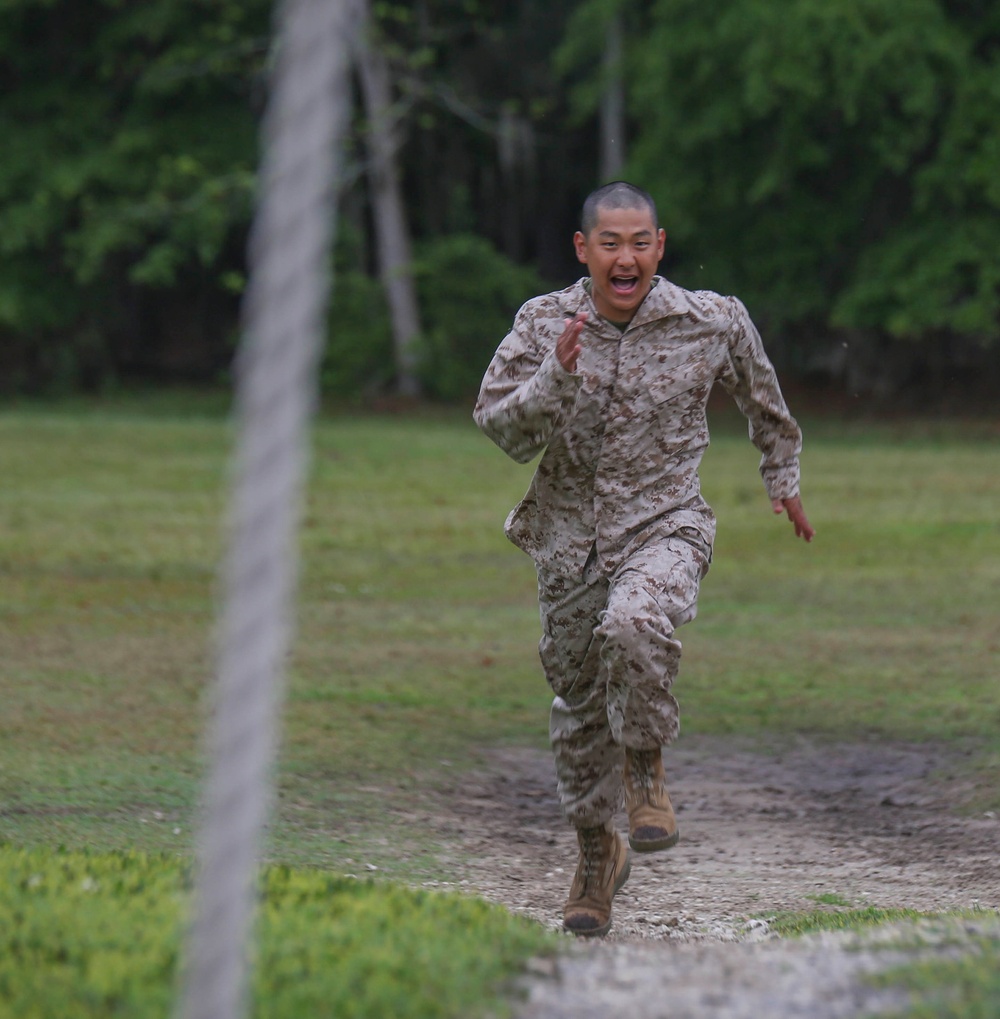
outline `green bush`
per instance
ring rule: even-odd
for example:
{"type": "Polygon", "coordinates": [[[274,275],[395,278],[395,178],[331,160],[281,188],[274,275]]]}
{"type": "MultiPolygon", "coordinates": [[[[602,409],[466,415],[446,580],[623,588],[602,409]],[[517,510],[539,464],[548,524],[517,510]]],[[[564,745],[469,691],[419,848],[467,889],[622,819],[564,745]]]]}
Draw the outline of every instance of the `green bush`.
{"type": "Polygon", "coordinates": [[[436,238],[419,247],[415,266],[424,332],[421,344],[421,381],[427,396],[448,401],[456,401],[476,393],[493,353],[511,326],[516,311],[525,300],[546,289],[533,270],[515,265],[483,238],[472,234],[459,234],[436,238]]]}
{"type": "MultiPolygon", "coordinates": [[[[469,233],[439,237],[418,246],[414,266],[423,334],[419,339],[420,382],[427,397],[452,403],[476,393],[491,356],[511,325],[517,308],[528,298],[546,289],[533,271],[514,264],[483,238],[469,233]]],[[[339,268],[335,274],[327,343],[320,374],[322,392],[332,396],[363,397],[376,394],[388,387],[396,374],[391,322],[381,281],[355,269],[339,268]]],[[[344,253],[354,241],[341,242],[338,264],[345,261],[344,253]]]]}
{"type": "MultiPolygon", "coordinates": [[[[551,939],[541,928],[477,899],[332,876],[324,872],[274,867],[266,870],[262,881],[257,963],[254,976],[252,1014],[259,1019],[392,1016],[396,1019],[496,1015],[504,1006],[494,997],[529,955],[545,950],[551,939]]],[[[0,846],[0,1018],[25,1019],[168,1016],[177,988],[177,969],[189,890],[186,865],[180,859],[128,853],[96,854],[21,850],[0,846]]]]}
{"type": "Polygon", "coordinates": [[[391,324],[382,287],[378,280],[356,270],[338,270],[334,277],[326,346],[320,368],[320,387],[324,393],[335,396],[357,396],[383,389],[394,376],[391,324]]]}

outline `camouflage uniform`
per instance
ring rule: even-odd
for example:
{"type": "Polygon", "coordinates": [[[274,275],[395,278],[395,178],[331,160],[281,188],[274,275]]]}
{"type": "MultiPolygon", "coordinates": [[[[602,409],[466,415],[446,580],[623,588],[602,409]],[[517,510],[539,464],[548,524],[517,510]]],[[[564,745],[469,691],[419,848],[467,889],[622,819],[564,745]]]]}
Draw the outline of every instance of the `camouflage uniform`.
{"type": "Polygon", "coordinates": [[[713,384],[721,383],[749,420],[751,441],[762,451],[760,470],[770,499],[785,499],[798,494],[801,435],[782,398],[777,379],[746,309],[736,298],[683,290],[659,276],[624,331],[597,315],[586,278],[566,289],[526,302],[488,368],[473,416],[480,428],[516,461],[524,463],[545,450],[525,497],[506,518],[506,536],[534,559],[538,574],[542,632],[539,657],[555,696],[550,721],[561,802],[570,822],[577,827],[598,826],[612,815],[619,804],[624,746],[649,749],[670,743],[678,733],[678,708],[671,691],[681,651],[675,628],[695,617],[699,583],[709,566],[715,533],[715,516],[700,494],[698,467],[709,440],[705,409],[713,384]],[[555,347],[570,317],[587,311],[576,372],[568,373],[557,359],[555,347]]]}

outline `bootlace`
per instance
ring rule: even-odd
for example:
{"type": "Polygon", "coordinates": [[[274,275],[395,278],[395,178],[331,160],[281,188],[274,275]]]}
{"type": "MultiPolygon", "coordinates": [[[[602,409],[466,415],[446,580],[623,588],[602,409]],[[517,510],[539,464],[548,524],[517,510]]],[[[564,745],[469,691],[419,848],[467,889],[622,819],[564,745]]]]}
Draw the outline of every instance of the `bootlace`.
{"type": "Polygon", "coordinates": [[[585,889],[589,887],[593,878],[597,877],[598,873],[601,854],[601,837],[604,829],[598,828],[582,829],[580,833],[580,842],[583,861],[583,879],[585,889]]]}
{"type": "Polygon", "coordinates": [[[631,774],[633,786],[644,790],[651,791],[653,787],[653,751],[644,751],[632,750],[631,754],[632,760],[631,774]]]}

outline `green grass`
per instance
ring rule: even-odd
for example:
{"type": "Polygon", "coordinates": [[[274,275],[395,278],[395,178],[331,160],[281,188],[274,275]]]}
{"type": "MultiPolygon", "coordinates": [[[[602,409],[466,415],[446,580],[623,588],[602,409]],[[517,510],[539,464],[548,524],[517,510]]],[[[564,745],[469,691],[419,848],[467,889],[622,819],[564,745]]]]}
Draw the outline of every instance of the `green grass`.
{"type": "MultiPolygon", "coordinates": [[[[549,697],[537,665],[538,622],[532,565],[501,536],[502,520],[527,486],[532,468],[515,465],[479,435],[465,413],[399,417],[324,417],[315,428],[301,538],[303,552],[297,632],[289,668],[277,811],[267,849],[272,862],[345,874],[364,862],[408,883],[452,877],[447,850],[405,816],[430,788],[444,787],[498,743],[545,746],[549,697]]],[[[156,399],[0,410],[0,656],[4,662],[0,719],[0,839],[20,847],[187,855],[202,768],[199,751],[206,689],[212,674],[216,565],[221,551],[230,433],[220,398],[156,399]]],[[[833,740],[868,738],[943,742],[969,751],[970,809],[1000,808],[995,769],[1000,760],[1000,687],[997,683],[996,593],[1000,579],[1000,458],[996,423],[805,421],[804,502],[818,534],[811,547],[794,539],[786,520],[772,518],[742,426],[728,413],[718,415],[703,472],[705,493],[721,518],[715,561],[704,584],[699,619],[682,631],[685,657],[677,687],[685,732],[749,734],[764,749],[798,732],[833,740]]]]}
{"type": "Polygon", "coordinates": [[[938,914],[929,914],[910,909],[867,906],[862,907],[835,909],[818,909],[813,911],[780,913],[767,917],[769,930],[783,936],[797,936],[820,931],[840,931],[855,930],[897,922],[915,922],[938,914]]]}
{"type": "MultiPolygon", "coordinates": [[[[499,1015],[498,996],[512,989],[511,981],[526,955],[552,952],[556,940],[535,925],[473,898],[349,880],[318,871],[272,867],[263,874],[250,1014],[259,1019],[299,1019],[304,1016],[364,1019],[373,1016],[424,1019],[499,1015]]],[[[0,845],[0,1015],[5,1019],[49,1019],[56,1016],[134,1019],[168,1015],[175,997],[191,887],[185,867],[176,857],[15,850],[0,845]]]]}
{"type": "Polygon", "coordinates": [[[822,893],[814,895],[808,895],[804,898],[826,905],[839,906],[851,906],[851,901],[838,893],[822,893]]]}
{"type": "Polygon", "coordinates": [[[785,936],[798,936],[819,931],[837,931],[860,930],[892,923],[909,924],[934,919],[955,923],[965,920],[978,921],[1000,919],[1000,911],[977,906],[945,913],[923,911],[907,908],[887,908],[867,903],[858,904],[857,901],[838,893],[822,893],[805,896],[819,906],[815,910],[762,914],[772,932],[785,936]]]}
{"type": "Polygon", "coordinates": [[[898,739],[988,740],[994,748],[1000,705],[994,674],[1000,642],[995,625],[995,594],[1000,576],[1000,534],[995,511],[1000,492],[1000,464],[995,437],[961,439],[950,432],[916,442],[873,428],[870,434],[841,436],[828,424],[816,428],[811,440],[807,423],[803,491],[806,508],[819,533],[811,547],[794,543],[782,521],[767,520],[753,474],[755,456],[748,444],[724,440],[706,458],[705,491],[721,519],[715,564],[705,583],[700,619],[684,642],[688,660],[680,696],[687,695],[689,725],[705,731],[786,730],[796,728],[843,738],[871,734],[898,739]]]}
{"type": "MultiPolygon", "coordinates": [[[[230,428],[214,406],[171,415],[155,402],[65,411],[12,409],[0,415],[0,450],[6,473],[0,496],[0,648],[4,663],[4,710],[0,718],[0,837],[19,843],[162,851],[189,850],[206,685],[211,677],[216,563],[220,553],[230,428]]],[[[500,743],[545,744],[548,695],[536,661],[538,625],[532,565],[500,533],[503,517],[528,484],[531,470],[512,463],[480,436],[463,414],[403,418],[324,418],[316,426],[302,531],[303,561],[298,627],[289,674],[281,764],[281,818],[270,845],[274,860],[335,867],[364,846],[391,875],[437,878],[432,845],[415,832],[407,860],[378,844],[386,812],[476,760],[483,747],[500,743]]],[[[812,546],[795,540],[786,521],[772,517],[756,472],[756,453],[728,417],[722,417],[704,466],[704,487],[721,520],[715,562],[704,584],[699,619],[682,631],[685,656],[678,685],[684,731],[758,735],[762,744],[802,731],[835,739],[862,737],[948,741],[972,748],[977,807],[1000,807],[990,770],[1000,757],[995,594],[1000,576],[1000,474],[995,439],[981,428],[914,426],[916,441],[897,424],[867,428],[806,421],[803,499],[818,533],[812,546]]]]}
{"type": "Polygon", "coordinates": [[[898,1019],[995,1019],[1000,999],[1000,933],[974,937],[957,958],[931,960],[888,970],[873,980],[881,986],[906,987],[912,995],[913,1007],[899,1015],[898,1019]]]}
{"type": "Polygon", "coordinates": [[[792,937],[826,931],[863,933],[854,946],[875,951],[906,951],[913,954],[917,961],[893,965],[865,978],[867,982],[882,987],[906,990],[911,996],[911,1006],[891,1015],[896,1019],[994,1019],[1000,999],[1000,929],[997,910],[975,908],[943,914],[925,913],[909,909],[887,909],[873,906],[853,907],[840,895],[830,894],[813,897],[831,908],[799,913],[781,913],[766,917],[771,932],[792,937]],[[897,926],[869,941],[863,932],[889,924],[897,926]]]}

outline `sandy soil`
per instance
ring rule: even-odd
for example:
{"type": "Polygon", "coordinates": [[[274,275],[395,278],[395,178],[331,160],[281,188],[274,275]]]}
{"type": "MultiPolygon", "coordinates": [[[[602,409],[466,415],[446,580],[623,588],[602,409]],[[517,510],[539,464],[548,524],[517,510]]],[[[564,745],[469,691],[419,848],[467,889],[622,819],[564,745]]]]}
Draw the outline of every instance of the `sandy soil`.
{"type": "MultiPolygon", "coordinates": [[[[667,751],[665,762],[681,834],[680,845],[664,853],[634,855],[631,877],[615,901],[613,930],[601,943],[575,943],[568,959],[535,980],[525,1017],[628,1014],[632,1016],[859,1015],[899,1003],[859,989],[859,972],[891,961],[844,950],[835,936],[803,941],[774,940],[766,920],[775,911],[816,909],[816,895],[836,895],[856,906],[906,907],[926,912],[975,906],[1000,909],[1000,819],[990,815],[969,816],[957,811],[965,796],[955,752],[880,742],[825,746],[801,740],[765,754],[734,740],[685,737],[667,751]],[[810,1003],[796,998],[804,986],[799,969],[818,998],[810,1003]],[[773,999],[790,973],[792,981],[780,1007],[773,999]],[[620,1007],[602,1005],[602,993],[610,987],[620,1007]],[[663,986],[670,986],[670,1008],[656,1004],[663,986]],[[572,988],[584,996],[574,1002],[572,988]]],[[[479,775],[465,776],[422,820],[456,849],[456,885],[557,928],[576,859],[575,837],[560,816],[549,754],[510,749],[493,755],[479,775]]]]}

